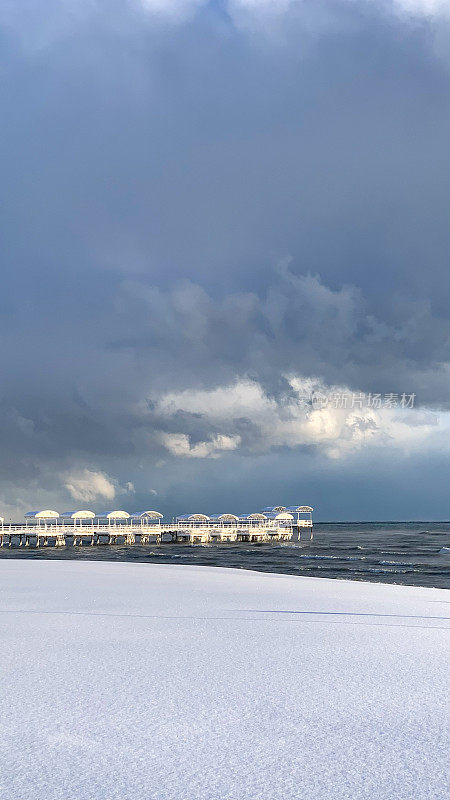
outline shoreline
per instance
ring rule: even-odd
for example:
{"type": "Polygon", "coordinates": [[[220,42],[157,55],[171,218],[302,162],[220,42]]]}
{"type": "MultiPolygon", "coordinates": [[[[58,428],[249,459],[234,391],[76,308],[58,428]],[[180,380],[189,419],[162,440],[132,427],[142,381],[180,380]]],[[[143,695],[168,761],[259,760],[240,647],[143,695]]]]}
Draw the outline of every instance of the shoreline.
{"type": "MultiPolygon", "coordinates": [[[[450,592],[450,587],[434,586],[427,586],[420,584],[380,581],[371,579],[342,577],[338,576],[334,577],[298,574],[293,572],[278,572],[265,569],[257,569],[253,567],[237,567],[217,565],[163,562],[154,563],[145,558],[133,558],[132,560],[118,559],[93,558],[85,557],[81,559],[75,558],[61,558],[61,551],[56,551],[55,556],[46,559],[46,553],[40,550],[37,557],[33,554],[22,552],[12,555],[0,556],[0,570],[2,562],[7,563],[11,561],[30,561],[38,563],[50,563],[57,562],[62,563],[121,564],[180,568],[189,567],[208,570],[226,571],[240,573],[254,573],[260,575],[268,575],[276,577],[299,578],[303,580],[315,580],[386,587],[399,587],[407,589],[423,589],[450,592]]],[[[206,545],[191,545],[191,547],[220,547],[216,543],[206,545]]],[[[87,546],[84,550],[88,550],[87,546]]]]}

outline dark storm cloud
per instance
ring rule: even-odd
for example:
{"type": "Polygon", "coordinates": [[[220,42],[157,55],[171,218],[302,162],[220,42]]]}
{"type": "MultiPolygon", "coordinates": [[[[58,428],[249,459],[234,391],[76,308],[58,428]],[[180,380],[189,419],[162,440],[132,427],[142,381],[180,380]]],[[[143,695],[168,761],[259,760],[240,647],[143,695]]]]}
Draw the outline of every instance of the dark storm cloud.
{"type": "MultiPolygon", "coordinates": [[[[382,308],[377,310],[377,317],[367,311],[371,303],[361,290],[348,285],[334,291],[320,281],[320,277],[309,274],[296,276],[291,265],[282,265],[272,274],[272,281],[263,292],[224,295],[216,302],[201,286],[190,283],[180,283],[171,291],[163,292],[142,282],[126,282],[122,288],[122,315],[136,319],[134,334],[111,342],[113,349],[138,352],[149,372],[159,353],[165,353],[172,381],[175,370],[183,386],[196,386],[200,378],[205,386],[220,382],[229,382],[237,375],[248,374],[262,382],[269,394],[283,394],[290,389],[279,377],[283,374],[293,372],[303,375],[319,377],[329,384],[344,384],[357,391],[415,391],[422,402],[446,406],[449,374],[447,365],[449,331],[448,320],[433,316],[429,299],[397,297],[397,320],[388,322],[382,308]]],[[[160,379],[156,374],[153,379],[157,386],[160,379]]]]}
{"type": "Polygon", "coordinates": [[[161,393],[195,387],[210,389],[249,375],[280,403],[291,393],[284,374],[291,372],[364,391],[416,392],[420,404],[449,407],[449,224],[450,171],[448,165],[450,66],[444,55],[449,22],[443,17],[399,17],[389,3],[343,2],[293,3],[277,18],[238,13],[236,4],[208,3],[171,17],[145,12],[139,3],[46,3],[24,3],[0,11],[3,78],[1,256],[2,472],[20,483],[39,471],[75,462],[115,470],[123,482],[134,458],[150,467],[165,454],[157,432],[184,432],[195,442],[234,432],[250,445],[259,436],[256,423],[244,415],[231,430],[218,430],[204,414],[161,414],[157,406],[161,393]]]}

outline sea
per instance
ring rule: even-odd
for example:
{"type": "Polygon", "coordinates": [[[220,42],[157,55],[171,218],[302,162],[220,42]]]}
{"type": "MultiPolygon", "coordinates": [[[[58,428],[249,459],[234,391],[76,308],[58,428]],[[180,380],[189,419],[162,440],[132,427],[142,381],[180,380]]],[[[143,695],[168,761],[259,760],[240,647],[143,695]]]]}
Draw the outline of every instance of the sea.
{"type": "Polygon", "coordinates": [[[108,545],[28,548],[10,547],[0,548],[0,558],[47,559],[65,560],[65,559],[190,564],[224,567],[327,578],[444,588],[450,588],[450,522],[342,522],[338,523],[314,523],[313,541],[251,544],[244,543],[190,544],[108,545]]]}

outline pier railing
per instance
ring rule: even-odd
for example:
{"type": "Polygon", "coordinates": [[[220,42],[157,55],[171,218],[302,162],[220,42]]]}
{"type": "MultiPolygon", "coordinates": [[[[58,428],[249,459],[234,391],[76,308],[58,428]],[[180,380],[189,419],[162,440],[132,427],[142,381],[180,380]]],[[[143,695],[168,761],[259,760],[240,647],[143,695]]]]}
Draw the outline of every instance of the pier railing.
{"type": "Polygon", "coordinates": [[[170,541],[175,542],[206,543],[216,541],[261,541],[303,539],[300,529],[308,529],[312,539],[312,520],[291,521],[265,520],[236,520],[235,523],[220,523],[208,521],[186,521],[160,524],[126,523],[117,524],[113,523],[77,524],[57,521],[49,523],[12,523],[0,526],[0,547],[17,543],[21,546],[38,546],[54,543],[58,546],[66,545],[71,538],[73,544],[83,544],[87,539],[92,544],[104,544],[106,536],[108,544],[115,544],[122,538],[126,544],[147,544],[151,541],[159,543],[170,541]]]}
{"type": "Polygon", "coordinates": [[[102,523],[88,524],[75,524],[55,522],[47,523],[8,523],[0,526],[0,532],[26,532],[31,534],[35,532],[59,532],[70,533],[82,531],[88,533],[92,530],[100,531],[106,533],[111,532],[151,532],[155,534],[168,531],[190,529],[207,530],[230,530],[247,528],[252,530],[262,528],[269,530],[282,528],[301,527],[312,527],[312,520],[301,520],[290,523],[269,520],[257,522],[251,520],[243,522],[227,523],[195,522],[188,521],[158,524],[131,524],[127,523],[119,524],[106,524],[102,523]]]}

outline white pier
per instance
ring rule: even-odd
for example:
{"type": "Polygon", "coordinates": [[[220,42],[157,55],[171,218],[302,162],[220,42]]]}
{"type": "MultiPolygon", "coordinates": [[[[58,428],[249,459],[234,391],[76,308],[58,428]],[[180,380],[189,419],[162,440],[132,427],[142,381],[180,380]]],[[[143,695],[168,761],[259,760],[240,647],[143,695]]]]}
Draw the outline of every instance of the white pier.
{"type": "Polygon", "coordinates": [[[102,545],[114,545],[118,544],[135,545],[174,543],[198,544],[221,543],[289,541],[312,541],[313,535],[312,508],[307,506],[295,507],[275,507],[247,515],[219,514],[210,516],[202,514],[182,515],[170,523],[162,523],[163,516],[157,511],[137,512],[131,515],[124,511],[106,512],[100,515],[90,511],[67,512],[60,514],[54,511],[30,512],[26,515],[26,522],[6,525],[1,520],[0,535],[0,547],[28,547],[102,545]]]}

